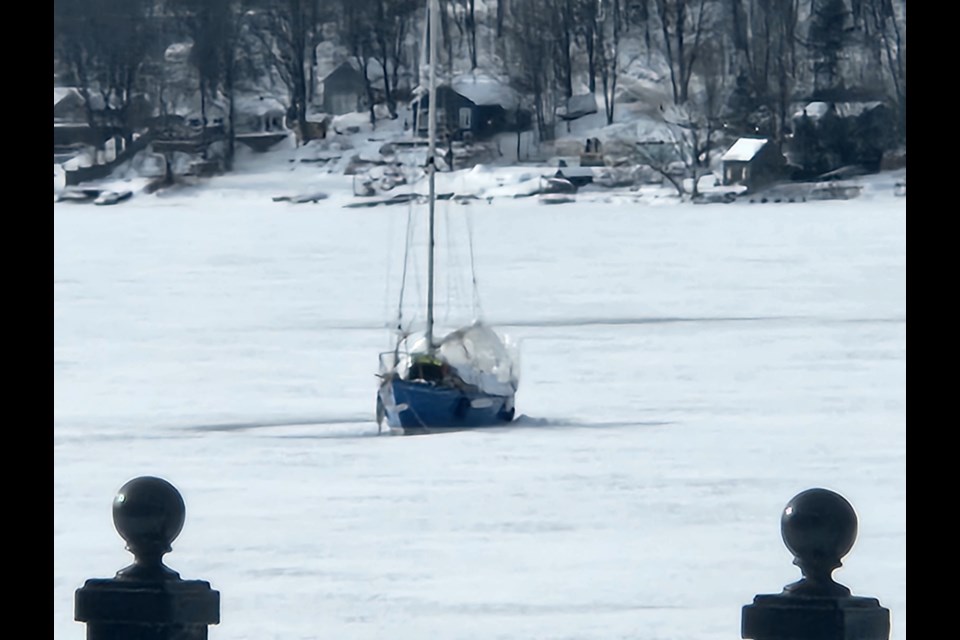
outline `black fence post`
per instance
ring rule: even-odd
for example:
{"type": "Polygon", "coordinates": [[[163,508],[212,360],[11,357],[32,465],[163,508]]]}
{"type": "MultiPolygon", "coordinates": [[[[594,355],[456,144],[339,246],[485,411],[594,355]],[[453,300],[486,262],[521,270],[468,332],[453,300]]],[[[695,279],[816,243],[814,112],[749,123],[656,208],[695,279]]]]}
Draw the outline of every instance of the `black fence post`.
{"type": "Polygon", "coordinates": [[[90,579],[75,593],[75,620],[87,623],[87,640],[207,640],[209,624],[219,624],[219,592],[210,588],[209,582],[200,580],[182,580],[178,573],[165,566],[162,561],[163,555],[171,551],[171,543],[180,534],[185,518],[185,506],[180,493],[166,480],[153,477],[139,477],[125,483],[113,500],[113,518],[116,529],[127,544],[126,548],[134,555],[134,563],[121,570],[111,579],[90,579]]]}
{"type": "Polygon", "coordinates": [[[839,494],[825,489],[813,488],[800,493],[787,504],[781,516],[781,530],[784,543],[795,557],[794,563],[803,572],[800,580],[786,586],[780,594],[755,596],[753,604],[742,607],[741,638],[753,640],[888,640],[890,633],[890,613],[876,598],[852,596],[849,589],[833,580],[831,573],[842,565],[841,560],[851,549],[857,536],[858,522],[854,508],[839,494]]]}

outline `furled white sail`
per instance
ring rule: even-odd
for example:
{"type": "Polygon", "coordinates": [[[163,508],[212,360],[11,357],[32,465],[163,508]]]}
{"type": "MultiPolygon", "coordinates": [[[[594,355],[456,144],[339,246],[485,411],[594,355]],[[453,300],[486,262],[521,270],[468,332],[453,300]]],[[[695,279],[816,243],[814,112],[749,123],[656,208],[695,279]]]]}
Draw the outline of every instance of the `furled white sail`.
{"type": "Polygon", "coordinates": [[[504,396],[514,395],[519,385],[519,366],[516,349],[497,335],[492,329],[481,323],[476,323],[450,333],[440,342],[439,353],[441,359],[450,365],[466,383],[475,385],[481,390],[487,393],[504,396]]]}

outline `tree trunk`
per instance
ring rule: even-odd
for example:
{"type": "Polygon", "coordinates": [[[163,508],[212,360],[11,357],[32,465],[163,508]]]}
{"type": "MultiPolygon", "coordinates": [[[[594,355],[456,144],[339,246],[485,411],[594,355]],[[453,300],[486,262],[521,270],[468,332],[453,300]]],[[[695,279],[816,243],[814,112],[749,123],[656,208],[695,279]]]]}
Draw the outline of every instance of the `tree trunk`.
{"type": "Polygon", "coordinates": [[[478,67],[477,54],[476,26],[475,15],[475,0],[469,0],[468,5],[467,27],[469,34],[469,51],[471,63],[471,71],[478,67]]]}
{"type": "Polygon", "coordinates": [[[572,81],[573,72],[571,51],[572,39],[571,35],[574,27],[572,23],[572,9],[570,4],[570,0],[566,0],[561,20],[560,53],[560,64],[562,87],[566,98],[570,98],[573,94],[572,81]]]}
{"type": "Polygon", "coordinates": [[[592,29],[591,32],[586,39],[586,44],[588,60],[588,88],[591,93],[596,93],[596,72],[595,55],[593,41],[592,29]]]}
{"type": "Polygon", "coordinates": [[[226,143],[227,147],[225,161],[225,170],[230,172],[233,168],[235,155],[235,146],[236,142],[235,121],[236,114],[235,107],[233,74],[232,70],[228,67],[225,80],[225,87],[227,92],[228,104],[228,115],[227,120],[226,143]]]}
{"type": "Polygon", "coordinates": [[[389,53],[384,34],[382,32],[377,35],[377,44],[379,49],[380,57],[376,58],[381,65],[382,69],[384,92],[385,99],[391,118],[396,117],[396,106],[391,88],[390,74],[387,72],[389,56],[389,53]]]}

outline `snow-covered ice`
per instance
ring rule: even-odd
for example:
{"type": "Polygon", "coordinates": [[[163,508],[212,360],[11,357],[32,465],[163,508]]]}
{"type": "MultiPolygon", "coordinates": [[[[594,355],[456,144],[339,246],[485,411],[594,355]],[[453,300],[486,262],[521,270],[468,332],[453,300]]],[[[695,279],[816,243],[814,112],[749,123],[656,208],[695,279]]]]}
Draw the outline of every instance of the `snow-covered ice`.
{"type": "MultiPolygon", "coordinates": [[[[500,197],[541,169],[477,170],[444,177],[494,199],[438,205],[439,220],[454,232],[469,216],[483,313],[520,343],[523,365],[514,426],[436,436],[378,437],[374,418],[377,354],[388,346],[408,205],[350,210],[351,178],[288,162],[254,164],[252,158],[238,171],[198,187],[135,197],[111,208],[61,202],[54,205],[54,636],[59,640],[84,638],[84,625],[73,621],[73,593],[88,578],[110,577],[131,560],[112,524],[110,506],[116,490],[136,475],[157,475],[175,484],[187,503],[186,523],[165,562],[187,579],[206,579],[222,594],[221,623],[210,630],[211,640],[576,638],[581,639],[718,640],[738,637],[741,607],[759,593],[775,593],[800,576],[780,538],[779,513],[792,496],[814,485],[833,489],[851,501],[860,518],[859,539],[835,577],[858,595],[875,596],[892,612],[893,640],[906,640],[905,198],[893,196],[894,175],[872,177],[856,200],[792,204],[682,204],[664,197],[658,206],[620,194],[587,193],[575,203],[544,208],[530,198],[500,197]],[[331,194],[315,205],[272,201],[272,197],[311,190],[331,194]]],[[[446,254],[444,264],[469,270],[461,239],[437,238],[462,251],[446,254]]],[[[438,290],[438,303],[462,299],[463,289],[454,278],[438,290]]]]}

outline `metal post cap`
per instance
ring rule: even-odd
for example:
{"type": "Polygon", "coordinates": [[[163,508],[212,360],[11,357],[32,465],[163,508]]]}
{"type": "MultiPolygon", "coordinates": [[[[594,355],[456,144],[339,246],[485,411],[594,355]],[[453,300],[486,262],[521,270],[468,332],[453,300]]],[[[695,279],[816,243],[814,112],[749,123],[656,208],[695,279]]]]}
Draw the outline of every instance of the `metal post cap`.
{"type": "Polygon", "coordinates": [[[858,522],[856,513],[848,501],[835,492],[821,488],[812,488],[797,494],[786,506],[781,517],[781,533],[785,545],[795,557],[794,563],[802,570],[803,579],[785,588],[785,592],[800,595],[812,595],[835,596],[849,595],[849,589],[834,582],[831,573],[842,565],[841,560],[852,548],[857,536],[858,522]]]}
{"type": "Polygon", "coordinates": [[[185,504],[179,491],[167,481],[158,477],[143,476],[131,480],[121,487],[113,501],[113,519],[117,531],[127,543],[127,548],[136,558],[135,563],[117,574],[117,578],[132,578],[163,577],[167,579],[177,577],[176,573],[163,566],[161,559],[164,554],[171,551],[171,543],[180,533],[185,521],[185,504]]]}

